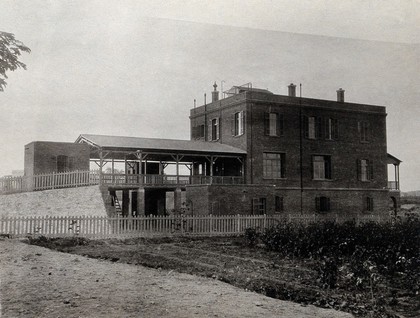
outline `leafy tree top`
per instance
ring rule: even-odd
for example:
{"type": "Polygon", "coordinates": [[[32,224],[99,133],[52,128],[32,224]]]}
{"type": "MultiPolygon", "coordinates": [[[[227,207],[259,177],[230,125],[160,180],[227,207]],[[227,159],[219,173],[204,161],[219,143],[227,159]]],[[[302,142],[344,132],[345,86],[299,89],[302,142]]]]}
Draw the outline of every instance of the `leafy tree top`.
{"type": "Polygon", "coordinates": [[[8,78],[5,71],[13,71],[19,68],[26,69],[26,65],[22,62],[18,60],[22,52],[30,53],[30,49],[18,40],[16,40],[14,35],[10,33],[0,31],[0,91],[3,91],[6,85],[7,85],[6,80],[8,78]]]}

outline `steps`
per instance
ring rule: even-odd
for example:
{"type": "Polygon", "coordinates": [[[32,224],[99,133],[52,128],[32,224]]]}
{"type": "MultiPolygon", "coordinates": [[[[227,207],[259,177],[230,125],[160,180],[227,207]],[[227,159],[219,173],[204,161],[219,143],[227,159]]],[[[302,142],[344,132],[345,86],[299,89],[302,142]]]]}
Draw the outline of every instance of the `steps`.
{"type": "Polygon", "coordinates": [[[112,197],[112,201],[114,208],[115,206],[115,211],[117,216],[122,216],[122,208],[121,206],[118,198],[117,195],[113,195],[112,197]]]}

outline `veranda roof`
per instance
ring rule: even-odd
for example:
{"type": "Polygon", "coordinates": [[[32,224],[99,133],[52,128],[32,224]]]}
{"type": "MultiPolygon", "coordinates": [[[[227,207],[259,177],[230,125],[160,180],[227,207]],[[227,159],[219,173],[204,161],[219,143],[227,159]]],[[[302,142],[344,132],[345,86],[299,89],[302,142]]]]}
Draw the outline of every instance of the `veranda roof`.
{"type": "Polygon", "coordinates": [[[161,151],[168,152],[168,151],[180,153],[197,153],[218,154],[241,155],[247,154],[244,150],[227,145],[216,142],[190,141],[190,140],[163,139],[119,136],[99,135],[87,134],[82,134],[77,138],[76,143],[85,142],[89,144],[103,149],[124,150],[132,151],[143,150],[157,152],[161,151]]]}

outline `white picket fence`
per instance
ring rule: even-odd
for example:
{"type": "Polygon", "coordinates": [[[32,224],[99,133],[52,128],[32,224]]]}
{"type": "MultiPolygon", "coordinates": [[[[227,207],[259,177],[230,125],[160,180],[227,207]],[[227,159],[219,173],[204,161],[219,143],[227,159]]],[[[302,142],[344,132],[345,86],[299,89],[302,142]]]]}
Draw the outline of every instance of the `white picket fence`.
{"type": "MultiPolygon", "coordinates": [[[[297,222],[305,224],[326,219],[315,215],[260,215],[192,216],[178,215],[176,216],[123,217],[114,218],[93,216],[63,217],[50,216],[30,217],[16,217],[0,218],[0,235],[7,235],[13,237],[39,236],[54,237],[79,236],[89,238],[120,238],[181,235],[186,236],[227,236],[243,234],[246,228],[254,228],[261,230],[283,222],[297,222]]],[[[358,216],[356,222],[375,221],[385,221],[385,217],[358,216]]],[[[335,220],[339,222],[344,220],[330,216],[328,220],[335,220]]]]}

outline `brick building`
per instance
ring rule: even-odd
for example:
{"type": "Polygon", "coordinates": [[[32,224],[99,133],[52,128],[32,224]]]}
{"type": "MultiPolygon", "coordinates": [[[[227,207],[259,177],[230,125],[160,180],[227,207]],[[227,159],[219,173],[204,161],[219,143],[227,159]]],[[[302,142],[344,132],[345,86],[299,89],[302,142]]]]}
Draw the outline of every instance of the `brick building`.
{"type": "Polygon", "coordinates": [[[91,163],[95,163],[100,175],[96,178],[88,177],[90,181],[97,180],[103,191],[108,211],[111,215],[121,206],[122,215],[160,215],[168,213],[170,205],[177,212],[192,214],[220,214],[333,213],[349,215],[363,213],[376,214],[396,210],[399,204],[399,165],[401,161],[387,153],[386,136],[386,109],[382,106],[349,103],[344,101],[344,89],[337,90],[337,101],[296,97],[296,85],[290,84],[288,96],[274,94],[268,90],[252,88],[251,85],[235,86],[224,94],[221,100],[215,83],[211,102],[191,109],[190,114],[191,140],[176,140],[82,134],[72,143],[33,142],[25,147],[25,176],[46,173],[75,170],[88,170],[91,163]],[[394,181],[388,181],[388,165],[394,165],[394,181]],[[168,205],[168,197],[172,198],[172,203],[168,205]]]}
{"type": "Polygon", "coordinates": [[[224,212],[231,211],[232,207],[244,201],[251,206],[254,213],[260,211],[268,212],[335,213],[371,213],[389,211],[390,203],[397,207],[399,194],[397,191],[390,192],[387,180],[387,163],[399,165],[398,159],[387,154],[386,135],[386,107],[344,102],[344,89],[337,90],[337,101],[324,100],[296,97],[296,85],[290,84],[288,96],[276,95],[268,91],[245,86],[234,87],[225,93],[229,96],[220,100],[215,83],[211,103],[192,109],[190,114],[191,128],[191,139],[230,145],[246,151],[246,158],[244,166],[245,184],[265,188],[267,194],[263,196],[253,195],[243,187],[234,194],[221,196],[220,192],[236,192],[226,186],[221,190],[219,185],[199,186],[201,191],[196,190],[189,198],[193,203],[204,197],[212,198],[212,203],[224,212]],[[247,195],[245,199],[239,195],[241,191],[247,195]]]}

